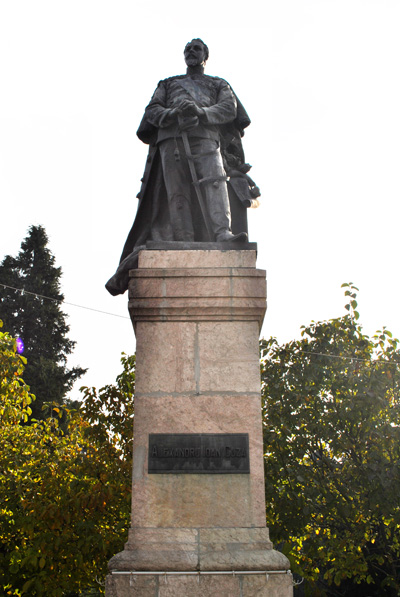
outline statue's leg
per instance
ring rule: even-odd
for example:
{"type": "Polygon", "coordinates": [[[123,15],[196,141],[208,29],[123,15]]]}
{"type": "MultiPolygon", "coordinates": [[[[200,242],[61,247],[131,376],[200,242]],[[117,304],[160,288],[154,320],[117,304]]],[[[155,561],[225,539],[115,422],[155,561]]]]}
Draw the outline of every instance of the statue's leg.
{"type": "Polygon", "coordinates": [[[191,140],[192,153],[198,156],[195,161],[196,169],[199,180],[204,179],[201,186],[215,239],[217,240],[231,230],[231,217],[227,184],[224,179],[226,176],[218,144],[216,141],[209,139],[196,138],[191,140]]]}
{"type": "Polygon", "coordinates": [[[194,241],[194,234],[191,210],[191,177],[184,151],[181,144],[181,140],[168,139],[160,143],[160,150],[164,179],[167,192],[169,209],[174,238],[177,241],[194,241]],[[175,155],[175,151],[178,146],[179,141],[179,155],[175,155]]]}

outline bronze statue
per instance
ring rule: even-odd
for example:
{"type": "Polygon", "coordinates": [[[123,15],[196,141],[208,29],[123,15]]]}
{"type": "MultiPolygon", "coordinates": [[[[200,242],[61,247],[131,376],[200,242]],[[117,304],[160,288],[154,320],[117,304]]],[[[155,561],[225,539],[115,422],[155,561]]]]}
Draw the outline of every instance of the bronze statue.
{"type": "Polygon", "coordinates": [[[167,242],[198,243],[210,242],[215,243],[234,243],[231,248],[238,248],[247,242],[247,217],[246,210],[261,193],[247,173],[251,166],[245,163],[241,139],[250,120],[242,105],[225,80],[205,75],[203,70],[209,54],[207,46],[201,39],[194,39],[186,45],[184,53],[188,73],[160,81],[145,112],[137,133],[139,138],[150,146],[140,192],[138,209],[134,223],[126,241],[117,272],[105,286],[112,295],[121,294],[128,288],[128,270],[137,267],[137,253],[150,241],[167,242]]]}

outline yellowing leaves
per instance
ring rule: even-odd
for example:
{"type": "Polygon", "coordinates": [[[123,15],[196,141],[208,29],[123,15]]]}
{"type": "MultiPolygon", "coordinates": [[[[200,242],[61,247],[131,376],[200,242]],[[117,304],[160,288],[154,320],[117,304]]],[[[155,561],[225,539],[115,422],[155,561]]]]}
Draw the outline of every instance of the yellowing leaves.
{"type": "MultiPolygon", "coordinates": [[[[100,403],[90,404],[90,417],[98,420],[102,427],[91,426],[85,413],[81,411],[69,411],[56,407],[48,419],[28,425],[20,425],[21,415],[28,412],[30,397],[21,377],[15,379],[13,366],[15,355],[12,340],[7,335],[0,349],[0,360],[10,373],[0,378],[14,381],[11,385],[3,384],[0,391],[0,405],[3,415],[0,420],[0,470],[8,473],[0,475],[0,502],[2,509],[0,520],[0,595],[41,597],[61,597],[68,592],[92,586],[98,587],[95,579],[106,574],[107,561],[123,547],[129,525],[130,513],[130,498],[131,456],[125,456],[122,442],[131,443],[132,419],[128,422],[130,429],[128,437],[115,442],[107,420],[118,422],[121,413],[109,412],[109,417],[103,417],[100,403]],[[57,425],[57,419],[63,422],[63,426],[57,425]]],[[[109,407],[119,409],[123,400],[132,400],[124,395],[121,381],[118,401],[110,401],[109,407]]],[[[124,426],[121,419],[119,429],[123,430],[124,426]]],[[[129,407],[132,416],[132,403],[129,407]]]]}

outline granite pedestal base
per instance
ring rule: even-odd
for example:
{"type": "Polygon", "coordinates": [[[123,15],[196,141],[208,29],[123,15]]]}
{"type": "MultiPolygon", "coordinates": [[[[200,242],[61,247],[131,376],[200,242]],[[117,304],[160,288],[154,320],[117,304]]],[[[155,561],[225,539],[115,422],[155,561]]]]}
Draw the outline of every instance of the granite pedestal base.
{"type": "Polygon", "coordinates": [[[106,584],[106,595],[112,597],[218,597],[282,597],[292,595],[292,577],[290,573],[236,573],[178,574],[137,574],[126,574],[116,573],[108,576],[106,584]]]}
{"type": "Polygon", "coordinates": [[[129,308],[137,340],[135,408],[131,527],[125,549],[110,560],[106,597],[157,596],[261,596],[292,597],[292,586],[288,558],[273,549],[266,527],[258,338],[266,307],[265,272],[255,268],[256,254],[254,250],[144,250],[139,255],[138,269],[130,271],[129,308]],[[228,473],[153,474],[148,470],[149,434],[244,434],[248,436],[250,472],[238,474],[228,473]]]}

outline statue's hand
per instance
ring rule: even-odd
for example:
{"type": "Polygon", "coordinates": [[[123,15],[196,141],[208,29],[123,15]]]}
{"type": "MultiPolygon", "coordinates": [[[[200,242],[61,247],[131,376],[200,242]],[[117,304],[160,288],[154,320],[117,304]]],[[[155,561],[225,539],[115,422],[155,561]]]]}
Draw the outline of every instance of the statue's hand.
{"type": "Polygon", "coordinates": [[[178,108],[174,108],[172,109],[171,109],[168,115],[168,119],[171,121],[176,121],[181,113],[181,110],[178,108]]]}
{"type": "Polygon", "coordinates": [[[181,115],[181,112],[179,108],[175,108],[171,109],[166,109],[163,113],[159,121],[159,122],[158,126],[161,128],[165,128],[177,122],[181,115]]]}
{"type": "Polygon", "coordinates": [[[195,102],[187,99],[185,99],[180,103],[179,108],[183,115],[186,116],[195,116],[199,117],[205,114],[203,108],[199,107],[195,102]]]}

